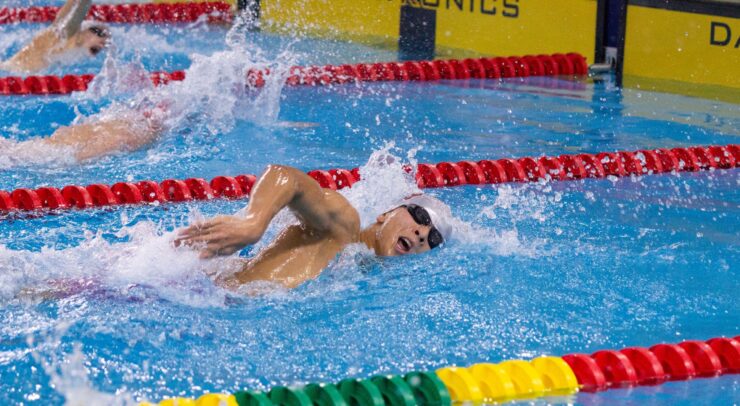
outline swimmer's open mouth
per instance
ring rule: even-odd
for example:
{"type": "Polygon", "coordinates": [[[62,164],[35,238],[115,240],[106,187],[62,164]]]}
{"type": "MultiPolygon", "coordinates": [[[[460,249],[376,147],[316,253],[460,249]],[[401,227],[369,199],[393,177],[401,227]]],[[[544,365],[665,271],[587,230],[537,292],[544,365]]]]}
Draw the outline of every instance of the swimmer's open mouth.
{"type": "Polygon", "coordinates": [[[399,253],[404,254],[409,252],[411,248],[411,242],[408,238],[401,236],[403,237],[399,237],[396,245],[396,249],[399,253]]]}

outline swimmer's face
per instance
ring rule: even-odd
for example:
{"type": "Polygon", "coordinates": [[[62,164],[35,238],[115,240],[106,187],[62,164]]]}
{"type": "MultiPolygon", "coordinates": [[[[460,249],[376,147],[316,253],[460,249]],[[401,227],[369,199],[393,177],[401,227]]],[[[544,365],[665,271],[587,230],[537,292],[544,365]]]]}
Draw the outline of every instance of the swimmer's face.
{"type": "Polygon", "coordinates": [[[377,222],[379,226],[376,236],[376,254],[382,256],[394,256],[423,253],[438,245],[441,241],[441,235],[433,226],[426,210],[419,206],[411,205],[402,206],[378,216],[377,222]],[[432,242],[430,246],[430,234],[432,242]]]}
{"type": "Polygon", "coordinates": [[[80,45],[83,49],[87,50],[90,56],[95,56],[104,50],[107,46],[110,39],[110,33],[107,27],[103,25],[95,25],[78,33],[78,40],[80,45]]]}

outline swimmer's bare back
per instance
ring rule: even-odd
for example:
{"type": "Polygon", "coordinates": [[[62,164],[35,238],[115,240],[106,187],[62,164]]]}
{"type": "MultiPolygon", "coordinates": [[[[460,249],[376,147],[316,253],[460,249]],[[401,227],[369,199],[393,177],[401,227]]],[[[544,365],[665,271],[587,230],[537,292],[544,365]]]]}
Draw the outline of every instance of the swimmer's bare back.
{"type": "Polygon", "coordinates": [[[184,243],[190,245],[204,245],[201,256],[205,258],[231,254],[260,240],[271,221],[280,210],[287,206],[298,218],[301,224],[287,227],[265,248],[254,257],[244,262],[242,269],[234,274],[218,278],[217,283],[229,289],[235,289],[246,282],[265,281],[278,283],[288,288],[293,288],[308,280],[316,278],[348,243],[359,242],[360,226],[359,215],[352,205],[339,193],[322,188],[309,176],[295,168],[271,165],[254,187],[246,217],[220,216],[203,223],[196,224],[182,231],[176,243],[184,243]]]}
{"type": "Polygon", "coordinates": [[[62,7],[52,25],[36,35],[32,41],[7,61],[0,63],[0,69],[21,73],[36,72],[44,69],[52,63],[62,54],[75,47],[75,34],[80,30],[82,22],[91,5],[92,0],[68,0],[66,4],[62,7]]]}

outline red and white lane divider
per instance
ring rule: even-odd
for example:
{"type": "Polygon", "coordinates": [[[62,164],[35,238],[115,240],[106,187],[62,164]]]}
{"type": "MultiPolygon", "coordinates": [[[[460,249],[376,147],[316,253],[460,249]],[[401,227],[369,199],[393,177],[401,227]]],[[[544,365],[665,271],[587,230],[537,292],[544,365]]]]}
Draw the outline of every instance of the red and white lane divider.
{"type": "MultiPolygon", "coordinates": [[[[740,146],[732,144],[725,146],[697,146],[685,148],[627,151],[611,153],[562,155],[557,157],[529,157],[493,160],[446,162],[434,164],[418,164],[415,175],[419,187],[428,188],[520,182],[555,181],[595,178],[633,176],[671,172],[680,172],[737,168],[740,164],[740,146]]],[[[223,198],[235,199],[249,196],[256,179],[255,175],[241,175],[236,177],[218,176],[209,182],[200,178],[191,178],[183,180],[169,179],[159,183],[152,181],[143,181],[136,183],[120,182],[110,186],[103,184],[94,184],[86,186],[71,185],[64,187],[19,188],[11,192],[0,191],[0,214],[16,211],[36,211],[76,208],[80,209],[131,204],[154,204],[223,198]]],[[[359,168],[351,169],[314,170],[308,173],[323,187],[335,190],[350,187],[360,179],[359,168]]],[[[406,167],[407,172],[412,172],[413,167],[406,167]]]]}
{"type": "MultiPolygon", "coordinates": [[[[588,67],[586,59],[578,53],[561,54],[513,57],[480,58],[474,59],[368,63],[299,67],[292,67],[286,82],[290,86],[305,85],[310,86],[340,84],[352,82],[403,81],[428,81],[466,79],[492,79],[535,76],[588,75],[588,67]]],[[[0,78],[0,95],[55,95],[87,90],[89,84],[95,77],[91,74],[82,75],[11,77],[0,78]]],[[[185,79],[185,71],[151,72],[151,80],[157,86],[185,79]]],[[[264,86],[266,77],[271,73],[267,70],[250,70],[247,78],[250,86],[257,87],[264,86]]]]}
{"type": "MultiPolygon", "coordinates": [[[[197,21],[201,16],[207,16],[207,21],[212,23],[223,22],[230,22],[233,17],[232,6],[224,2],[182,2],[171,4],[164,3],[158,4],[143,4],[95,5],[91,6],[87,18],[109,23],[184,23],[197,21]]],[[[0,24],[33,23],[52,23],[61,8],[52,6],[37,6],[39,7],[15,8],[0,7],[0,24]]]]}

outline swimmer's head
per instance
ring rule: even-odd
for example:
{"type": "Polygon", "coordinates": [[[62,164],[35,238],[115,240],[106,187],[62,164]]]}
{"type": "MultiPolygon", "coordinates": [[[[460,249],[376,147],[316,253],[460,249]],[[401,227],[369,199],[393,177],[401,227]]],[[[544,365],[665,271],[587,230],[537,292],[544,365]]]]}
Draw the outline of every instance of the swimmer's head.
{"type": "Polygon", "coordinates": [[[451,229],[448,224],[444,215],[448,215],[449,210],[444,204],[429,196],[419,195],[407,199],[400,205],[378,216],[375,223],[371,227],[374,231],[373,236],[375,240],[373,246],[378,256],[394,256],[423,253],[440,246],[449,237],[451,229]]]}
{"type": "Polygon", "coordinates": [[[76,35],[76,42],[79,47],[87,51],[90,56],[95,56],[101,52],[106,48],[111,37],[108,27],[104,24],[92,21],[87,21],[82,24],[81,30],[76,35]]]}

